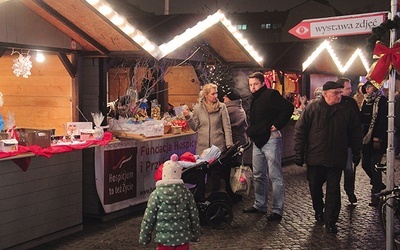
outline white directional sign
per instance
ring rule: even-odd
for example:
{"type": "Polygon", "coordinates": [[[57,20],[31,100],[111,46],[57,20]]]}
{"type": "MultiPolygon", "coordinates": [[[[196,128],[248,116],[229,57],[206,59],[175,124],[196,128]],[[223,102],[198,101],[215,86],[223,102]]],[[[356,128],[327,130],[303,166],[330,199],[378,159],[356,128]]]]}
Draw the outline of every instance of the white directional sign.
{"type": "Polygon", "coordinates": [[[386,20],[388,12],[377,12],[375,13],[371,13],[355,15],[351,15],[334,17],[314,19],[310,19],[304,20],[291,29],[290,28],[289,33],[301,39],[324,38],[324,37],[341,36],[362,34],[366,34],[371,33],[372,29],[373,28],[378,26],[386,20]]]}

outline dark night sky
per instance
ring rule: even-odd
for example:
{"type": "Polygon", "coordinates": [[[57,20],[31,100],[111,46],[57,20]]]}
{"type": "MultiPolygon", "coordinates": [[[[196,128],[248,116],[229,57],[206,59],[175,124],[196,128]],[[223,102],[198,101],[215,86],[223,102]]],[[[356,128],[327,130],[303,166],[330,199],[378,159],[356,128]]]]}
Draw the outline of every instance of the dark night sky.
{"type": "MultiPolygon", "coordinates": [[[[200,13],[211,14],[220,9],[226,12],[255,12],[272,11],[276,10],[281,11],[294,7],[309,0],[169,0],[169,14],[192,13],[200,13]]],[[[321,2],[327,2],[345,15],[348,14],[353,14],[366,13],[380,11],[390,11],[390,0],[318,0],[321,2]]],[[[159,14],[164,14],[165,6],[165,0],[130,0],[131,2],[148,12],[159,14]]]]}

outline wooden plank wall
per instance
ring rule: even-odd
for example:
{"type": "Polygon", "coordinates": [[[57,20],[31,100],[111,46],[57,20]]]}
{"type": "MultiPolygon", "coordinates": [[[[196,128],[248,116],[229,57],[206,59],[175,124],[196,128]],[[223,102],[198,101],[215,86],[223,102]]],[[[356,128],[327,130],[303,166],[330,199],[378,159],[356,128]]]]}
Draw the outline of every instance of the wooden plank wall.
{"type": "Polygon", "coordinates": [[[39,157],[32,157],[29,167],[25,173],[11,160],[0,161],[0,250],[13,246],[25,243],[25,247],[19,247],[25,249],[45,242],[77,231],[82,230],[82,150],[76,150],[71,152],[53,155],[51,158],[39,157]]]}
{"type": "MultiPolygon", "coordinates": [[[[99,112],[100,110],[99,100],[100,90],[99,86],[100,82],[100,63],[98,58],[83,58],[81,62],[80,68],[79,85],[79,104],[80,109],[86,118],[88,122],[93,122],[93,119],[91,115],[92,112],[99,112]]],[[[79,121],[87,122],[80,114],[79,121]]]]}
{"type": "MultiPolygon", "coordinates": [[[[185,104],[191,107],[196,103],[200,89],[199,81],[193,67],[189,65],[190,66],[171,66],[166,69],[164,79],[168,87],[167,92],[167,96],[168,102],[175,106],[179,106],[181,104],[185,104]]],[[[109,101],[114,101],[120,96],[125,95],[127,89],[130,81],[130,77],[132,77],[132,73],[130,68],[113,68],[108,71],[108,97],[109,101]]],[[[151,77],[151,73],[146,67],[138,67],[136,76],[134,74],[133,80],[137,86],[138,93],[140,92],[142,80],[144,76],[151,77]]],[[[158,91],[163,91],[163,89],[159,89],[158,91]]],[[[162,110],[166,110],[164,106],[162,110]]]]}
{"type": "Polygon", "coordinates": [[[168,94],[169,102],[174,106],[178,106],[182,104],[187,104],[190,108],[196,104],[198,99],[200,88],[200,83],[194,70],[192,66],[188,65],[189,66],[170,66],[166,71],[164,78],[168,85],[168,94]]]}
{"type": "Polygon", "coordinates": [[[63,124],[72,120],[71,102],[72,98],[72,82],[70,76],[61,62],[55,54],[45,54],[46,60],[42,63],[37,63],[35,59],[36,52],[31,53],[31,59],[33,66],[31,70],[31,74],[28,78],[18,77],[14,75],[12,68],[13,60],[18,58],[18,54],[10,55],[11,51],[7,51],[0,59],[0,92],[3,94],[4,104],[0,109],[0,113],[5,121],[10,110],[14,114],[17,127],[39,128],[46,129],[56,128],[56,134],[65,134],[65,132],[63,124]]]}
{"type": "Polygon", "coordinates": [[[138,67],[135,76],[133,73],[131,68],[112,68],[108,70],[108,100],[111,101],[117,100],[121,96],[125,95],[131,81],[133,80],[132,85],[136,86],[139,95],[141,89],[143,77],[151,78],[151,71],[146,67],[138,67]],[[133,79],[132,80],[132,75],[133,75],[133,79]]]}
{"type": "Polygon", "coordinates": [[[70,48],[71,38],[34,12],[19,1],[0,1],[0,27],[0,42],[21,44],[33,46],[48,46],[54,48],[61,48],[68,49],[70,48]]]}

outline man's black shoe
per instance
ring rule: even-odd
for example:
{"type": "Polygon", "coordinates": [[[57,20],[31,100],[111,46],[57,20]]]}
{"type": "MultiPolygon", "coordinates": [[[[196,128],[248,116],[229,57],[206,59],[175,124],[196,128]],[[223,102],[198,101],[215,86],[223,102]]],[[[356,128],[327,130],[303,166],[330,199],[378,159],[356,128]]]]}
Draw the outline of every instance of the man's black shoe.
{"type": "Polygon", "coordinates": [[[371,199],[371,203],[370,201],[369,206],[374,206],[374,207],[379,205],[379,197],[372,196],[371,199]]]}
{"type": "Polygon", "coordinates": [[[282,219],[282,216],[276,213],[273,213],[271,214],[267,217],[268,222],[269,221],[277,221],[282,219]]]}
{"type": "Polygon", "coordinates": [[[243,213],[265,213],[267,212],[261,211],[253,207],[249,207],[251,208],[247,208],[243,209],[243,213]]]}
{"type": "Polygon", "coordinates": [[[350,194],[349,196],[348,194],[348,199],[351,204],[351,205],[356,206],[358,204],[357,199],[355,195],[356,194],[350,194]]]}
{"type": "Polygon", "coordinates": [[[323,223],[324,222],[323,213],[316,213],[315,215],[315,219],[317,223],[323,223]]]}
{"type": "Polygon", "coordinates": [[[326,232],[331,233],[332,233],[336,234],[338,232],[338,228],[337,228],[336,224],[332,223],[327,223],[326,225],[325,223],[325,228],[326,232]]]}

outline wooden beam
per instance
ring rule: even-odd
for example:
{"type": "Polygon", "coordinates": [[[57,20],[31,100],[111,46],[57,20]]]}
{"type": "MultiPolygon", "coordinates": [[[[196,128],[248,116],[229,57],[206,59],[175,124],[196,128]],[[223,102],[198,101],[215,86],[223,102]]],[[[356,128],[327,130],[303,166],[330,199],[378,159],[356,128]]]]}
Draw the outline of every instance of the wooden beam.
{"type": "Polygon", "coordinates": [[[0,58],[1,58],[3,54],[4,54],[7,49],[3,48],[0,48],[0,58]]]}
{"type": "Polygon", "coordinates": [[[65,53],[57,53],[58,57],[68,72],[72,78],[75,78],[77,74],[77,70],[75,66],[71,63],[69,59],[65,53]]]}

